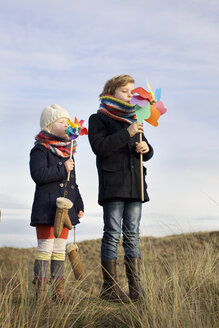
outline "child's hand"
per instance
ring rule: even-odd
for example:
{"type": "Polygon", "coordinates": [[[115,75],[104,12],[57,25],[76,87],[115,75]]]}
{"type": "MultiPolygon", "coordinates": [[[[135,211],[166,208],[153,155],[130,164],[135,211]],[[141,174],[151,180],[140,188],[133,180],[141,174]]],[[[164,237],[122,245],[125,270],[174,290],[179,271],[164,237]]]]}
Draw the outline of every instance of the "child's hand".
{"type": "Polygon", "coordinates": [[[84,213],[84,212],[80,210],[78,213],[78,218],[81,219],[83,217],[84,213]]]}
{"type": "Polygon", "coordinates": [[[144,154],[148,152],[149,152],[149,147],[145,141],[143,141],[139,143],[137,141],[136,144],[136,152],[139,153],[144,154]]]}
{"type": "Polygon", "coordinates": [[[67,172],[68,173],[73,170],[74,166],[74,161],[72,159],[68,159],[68,160],[64,162],[65,167],[67,172]]]}
{"type": "Polygon", "coordinates": [[[131,124],[127,129],[130,135],[130,137],[132,137],[137,133],[143,133],[143,124],[139,124],[136,122],[135,122],[131,124]]]}

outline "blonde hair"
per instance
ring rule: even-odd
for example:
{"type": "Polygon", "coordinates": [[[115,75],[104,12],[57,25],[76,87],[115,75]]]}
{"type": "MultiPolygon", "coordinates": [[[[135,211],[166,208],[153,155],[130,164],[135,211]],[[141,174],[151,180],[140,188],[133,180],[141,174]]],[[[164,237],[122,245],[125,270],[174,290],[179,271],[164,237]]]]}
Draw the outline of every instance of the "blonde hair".
{"type": "Polygon", "coordinates": [[[133,83],[135,82],[133,78],[129,75],[119,75],[112,78],[105,83],[102,93],[101,92],[100,96],[107,95],[114,95],[117,88],[127,85],[129,83],[133,83]]]}
{"type": "Polygon", "coordinates": [[[43,128],[43,130],[49,132],[47,133],[51,133],[52,127],[52,126],[54,122],[52,123],[51,123],[47,126],[43,128]]]}

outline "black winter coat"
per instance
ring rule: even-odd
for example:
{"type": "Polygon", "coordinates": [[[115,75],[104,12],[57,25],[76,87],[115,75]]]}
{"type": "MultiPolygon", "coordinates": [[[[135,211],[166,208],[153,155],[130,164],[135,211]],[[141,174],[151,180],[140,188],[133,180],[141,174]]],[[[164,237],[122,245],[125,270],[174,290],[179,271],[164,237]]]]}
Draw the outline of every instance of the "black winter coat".
{"type": "MultiPolygon", "coordinates": [[[[88,137],[93,151],[97,157],[96,162],[99,178],[99,190],[98,203],[102,206],[105,200],[114,199],[132,199],[141,201],[141,189],[140,166],[140,155],[135,150],[136,147],[135,142],[139,142],[139,133],[132,137],[131,138],[127,129],[130,124],[115,120],[104,114],[98,113],[90,116],[89,121],[88,137]]],[[[149,147],[149,152],[143,155],[143,161],[149,160],[153,155],[153,148],[148,143],[144,135],[143,134],[142,140],[146,141],[149,147]]],[[[144,203],[149,200],[147,192],[147,185],[144,178],[144,203]]],[[[145,178],[146,172],[146,168],[144,167],[143,171],[145,178]]]]}
{"type": "MultiPolygon", "coordinates": [[[[56,208],[56,198],[64,196],[64,187],[67,176],[67,172],[63,163],[69,158],[62,158],[54,154],[43,146],[37,143],[31,151],[30,156],[30,170],[32,178],[36,184],[34,199],[32,208],[31,221],[30,225],[35,226],[38,224],[46,224],[53,225],[54,223],[56,208]]],[[[70,179],[67,185],[67,198],[73,202],[73,207],[68,212],[72,224],[75,225],[79,222],[77,213],[81,210],[84,211],[83,202],[76,183],[75,168],[70,172],[70,179]]]]}

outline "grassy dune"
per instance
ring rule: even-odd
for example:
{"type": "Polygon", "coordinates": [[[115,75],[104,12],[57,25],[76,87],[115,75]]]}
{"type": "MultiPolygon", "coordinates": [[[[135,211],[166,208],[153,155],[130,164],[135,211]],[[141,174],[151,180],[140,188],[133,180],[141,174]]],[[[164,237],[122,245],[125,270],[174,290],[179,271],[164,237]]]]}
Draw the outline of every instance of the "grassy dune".
{"type": "MultiPolygon", "coordinates": [[[[114,304],[99,300],[98,296],[102,281],[99,258],[100,248],[100,240],[86,241],[79,243],[80,255],[86,274],[84,281],[75,281],[73,273],[67,258],[66,262],[66,289],[75,299],[75,305],[53,303],[50,297],[50,289],[44,303],[38,304],[35,297],[34,288],[32,284],[32,271],[35,253],[35,248],[28,249],[0,248],[0,327],[5,328],[36,327],[96,327],[111,327],[116,328],[131,327],[170,328],[192,327],[205,328],[219,327],[219,232],[209,232],[169,236],[162,238],[142,237],[141,241],[142,257],[142,283],[147,295],[144,301],[127,304],[114,304]]],[[[120,244],[118,262],[118,279],[124,290],[128,293],[128,287],[125,275],[122,246],[120,244]]]]}

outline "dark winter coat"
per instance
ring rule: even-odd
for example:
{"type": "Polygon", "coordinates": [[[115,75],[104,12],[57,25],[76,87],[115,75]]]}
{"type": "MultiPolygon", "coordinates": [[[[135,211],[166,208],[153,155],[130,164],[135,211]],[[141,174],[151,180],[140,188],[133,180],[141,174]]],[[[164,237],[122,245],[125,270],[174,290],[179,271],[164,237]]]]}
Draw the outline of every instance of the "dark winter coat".
{"type": "MultiPolygon", "coordinates": [[[[141,201],[141,189],[140,166],[140,155],[135,150],[136,146],[135,142],[139,142],[139,133],[132,137],[131,138],[127,129],[130,124],[115,120],[104,114],[100,113],[89,116],[89,127],[88,134],[90,143],[93,151],[97,157],[96,162],[99,178],[99,190],[98,203],[102,206],[105,200],[114,199],[133,199],[141,201]]],[[[153,155],[153,148],[148,143],[144,135],[143,134],[142,140],[147,142],[149,148],[149,152],[143,155],[143,161],[149,160],[153,155]]],[[[148,201],[149,199],[147,192],[147,185],[144,178],[144,202],[148,201]]],[[[143,167],[144,176],[145,178],[147,168],[143,167]]]]}
{"type": "MultiPolygon", "coordinates": [[[[54,154],[42,145],[38,144],[31,150],[30,157],[30,170],[32,178],[36,184],[34,199],[32,208],[31,221],[30,225],[34,226],[38,224],[46,224],[53,225],[54,223],[56,208],[56,198],[64,196],[64,188],[67,177],[67,172],[63,163],[69,158],[62,158],[54,154]]],[[[70,179],[67,185],[67,191],[68,193],[66,197],[73,202],[73,207],[68,211],[70,219],[73,225],[79,223],[78,217],[77,213],[81,210],[84,211],[83,203],[77,184],[76,185],[75,169],[70,172],[70,179]]]]}

